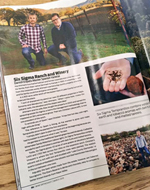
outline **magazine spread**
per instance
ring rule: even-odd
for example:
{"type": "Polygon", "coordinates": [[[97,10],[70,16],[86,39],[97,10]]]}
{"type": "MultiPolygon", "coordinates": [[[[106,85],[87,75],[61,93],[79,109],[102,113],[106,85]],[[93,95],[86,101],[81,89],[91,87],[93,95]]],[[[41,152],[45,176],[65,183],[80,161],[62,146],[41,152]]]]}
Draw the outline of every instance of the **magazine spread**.
{"type": "Polygon", "coordinates": [[[141,68],[134,52],[132,44],[128,35],[121,15],[117,14],[117,21],[111,18],[119,6],[115,1],[87,1],[79,0],[75,2],[64,0],[49,2],[43,1],[36,5],[29,2],[24,5],[18,3],[18,5],[14,4],[4,5],[0,7],[0,35],[2,35],[0,49],[0,71],[5,110],[8,128],[17,186],[18,190],[27,190],[31,189],[42,190],[49,189],[53,190],[60,189],[75,184],[98,178],[122,173],[126,176],[128,171],[134,171],[145,167],[150,166],[150,151],[149,147],[150,143],[149,133],[150,127],[150,106],[147,92],[142,75],[141,68]]]}

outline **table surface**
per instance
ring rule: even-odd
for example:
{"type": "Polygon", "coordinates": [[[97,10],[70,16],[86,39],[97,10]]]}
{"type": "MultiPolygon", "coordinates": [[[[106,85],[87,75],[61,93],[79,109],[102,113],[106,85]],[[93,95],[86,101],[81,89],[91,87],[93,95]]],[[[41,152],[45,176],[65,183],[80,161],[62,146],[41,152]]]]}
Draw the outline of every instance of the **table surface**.
{"type": "MultiPolygon", "coordinates": [[[[99,190],[97,189],[104,190],[132,190],[130,189],[137,190],[150,190],[150,167],[149,167],[139,170],[131,172],[127,172],[126,174],[123,173],[104,178],[93,180],[79,184],[69,187],[62,189],[65,190],[99,190]]],[[[0,89],[0,190],[16,190],[16,186],[14,173],[12,160],[10,146],[7,128],[3,103],[2,93],[1,92],[1,87],[0,89]]]]}

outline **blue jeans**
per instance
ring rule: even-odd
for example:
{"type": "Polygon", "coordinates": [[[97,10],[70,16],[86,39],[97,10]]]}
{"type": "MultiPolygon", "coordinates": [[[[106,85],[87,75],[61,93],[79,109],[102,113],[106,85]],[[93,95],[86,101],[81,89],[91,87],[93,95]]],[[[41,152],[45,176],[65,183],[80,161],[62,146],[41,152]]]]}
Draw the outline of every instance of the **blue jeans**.
{"type": "Polygon", "coordinates": [[[146,146],[145,146],[141,148],[139,148],[141,155],[142,153],[142,157],[145,163],[145,160],[146,162],[143,150],[148,154],[150,155],[150,153],[146,146]]]}
{"type": "Polygon", "coordinates": [[[60,62],[61,60],[64,64],[64,56],[62,56],[59,52],[59,51],[63,51],[65,52],[70,56],[71,64],[75,64],[79,63],[82,57],[82,53],[79,49],[79,51],[77,51],[77,47],[73,48],[66,48],[62,50],[61,49],[57,49],[55,45],[50,45],[52,46],[48,47],[48,53],[49,53],[59,59],[60,62]]]}
{"type": "Polygon", "coordinates": [[[36,53],[35,50],[34,50],[30,47],[24,47],[26,48],[22,48],[22,53],[25,58],[29,63],[31,67],[34,67],[34,61],[31,55],[31,53],[34,53],[36,57],[36,59],[40,64],[41,65],[46,65],[46,63],[43,53],[42,49],[40,52],[36,53]]]}

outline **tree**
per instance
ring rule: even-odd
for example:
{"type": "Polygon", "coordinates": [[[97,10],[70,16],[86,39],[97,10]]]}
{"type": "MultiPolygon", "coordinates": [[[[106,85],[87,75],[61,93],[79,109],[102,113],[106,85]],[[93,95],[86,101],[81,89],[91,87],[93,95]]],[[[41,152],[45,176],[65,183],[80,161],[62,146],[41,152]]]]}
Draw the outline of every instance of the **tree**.
{"type": "Polygon", "coordinates": [[[60,17],[64,16],[66,12],[65,11],[61,11],[59,14],[60,17]]]}
{"type": "Polygon", "coordinates": [[[74,6],[74,11],[75,13],[80,11],[80,8],[76,6],[75,8],[74,6]]]}
{"type": "Polygon", "coordinates": [[[2,20],[6,20],[8,25],[9,26],[10,26],[10,22],[13,17],[15,13],[15,11],[13,9],[9,8],[4,8],[0,9],[0,19],[2,20]]]}
{"type": "Polygon", "coordinates": [[[74,14],[74,9],[72,8],[68,8],[66,11],[65,15],[68,15],[69,17],[74,14]]]}
{"type": "Polygon", "coordinates": [[[13,15],[14,25],[16,24],[17,26],[23,24],[25,24],[27,20],[26,15],[20,10],[16,10],[14,16],[13,15]]]}
{"type": "Polygon", "coordinates": [[[79,8],[84,11],[85,9],[86,11],[87,5],[84,5],[79,8]]]}
{"type": "Polygon", "coordinates": [[[47,24],[47,21],[51,19],[51,14],[47,13],[49,14],[45,14],[38,17],[38,22],[46,22],[47,24]]]}
{"type": "Polygon", "coordinates": [[[120,136],[124,138],[127,137],[128,137],[128,132],[124,131],[120,133],[120,136]]]}
{"type": "Polygon", "coordinates": [[[43,17],[43,22],[44,20],[47,24],[47,21],[51,19],[51,14],[47,13],[49,14],[44,14],[43,17]]]}
{"type": "Polygon", "coordinates": [[[102,0],[98,0],[95,2],[95,6],[98,7],[102,6],[104,3],[104,1],[102,0]]]}
{"type": "Polygon", "coordinates": [[[28,15],[31,14],[29,13],[36,14],[39,19],[42,15],[38,10],[29,8],[25,8],[27,9],[21,9],[21,10],[25,15],[28,19],[28,15]]]}
{"type": "Polygon", "coordinates": [[[86,8],[89,9],[87,8],[91,8],[95,7],[95,4],[93,3],[89,3],[90,4],[87,4],[86,8]]]}

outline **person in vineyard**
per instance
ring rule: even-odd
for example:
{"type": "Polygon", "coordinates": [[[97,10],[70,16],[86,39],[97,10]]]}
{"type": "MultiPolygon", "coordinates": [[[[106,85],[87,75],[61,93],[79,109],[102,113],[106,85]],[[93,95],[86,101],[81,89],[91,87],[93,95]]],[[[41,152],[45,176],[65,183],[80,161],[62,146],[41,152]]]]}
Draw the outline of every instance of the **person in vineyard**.
{"type": "Polygon", "coordinates": [[[22,47],[22,53],[23,55],[30,65],[29,69],[33,69],[35,63],[31,55],[31,53],[34,53],[36,56],[37,61],[41,64],[39,65],[46,65],[46,62],[43,53],[41,45],[41,40],[42,40],[44,47],[44,51],[47,55],[47,48],[45,35],[43,29],[43,27],[37,24],[36,25],[37,19],[37,15],[33,13],[34,14],[30,13],[28,17],[29,24],[27,24],[21,27],[19,34],[19,42],[21,43],[22,47]]]}
{"type": "Polygon", "coordinates": [[[150,152],[149,152],[147,143],[144,136],[140,134],[142,133],[138,130],[136,133],[137,135],[135,139],[136,145],[138,152],[140,152],[145,163],[146,161],[144,153],[145,152],[150,155],[150,152]]]}
{"type": "Polygon", "coordinates": [[[77,51],[76,33],[74,28],[72,24],[68,22],[62,22],[60,17],[59,14],[55,13],[51,16],[54,26],[51,31],[53,45],[49,46],[48,49],[48,53],[49,53],[59,59],[58,65],[66,64],[65,63],[67,59],[61,54],[61,52],[65,52],[70,56],[71,64],[76,64],[80,62],[82,57],[82,50],[77,51]]]}

